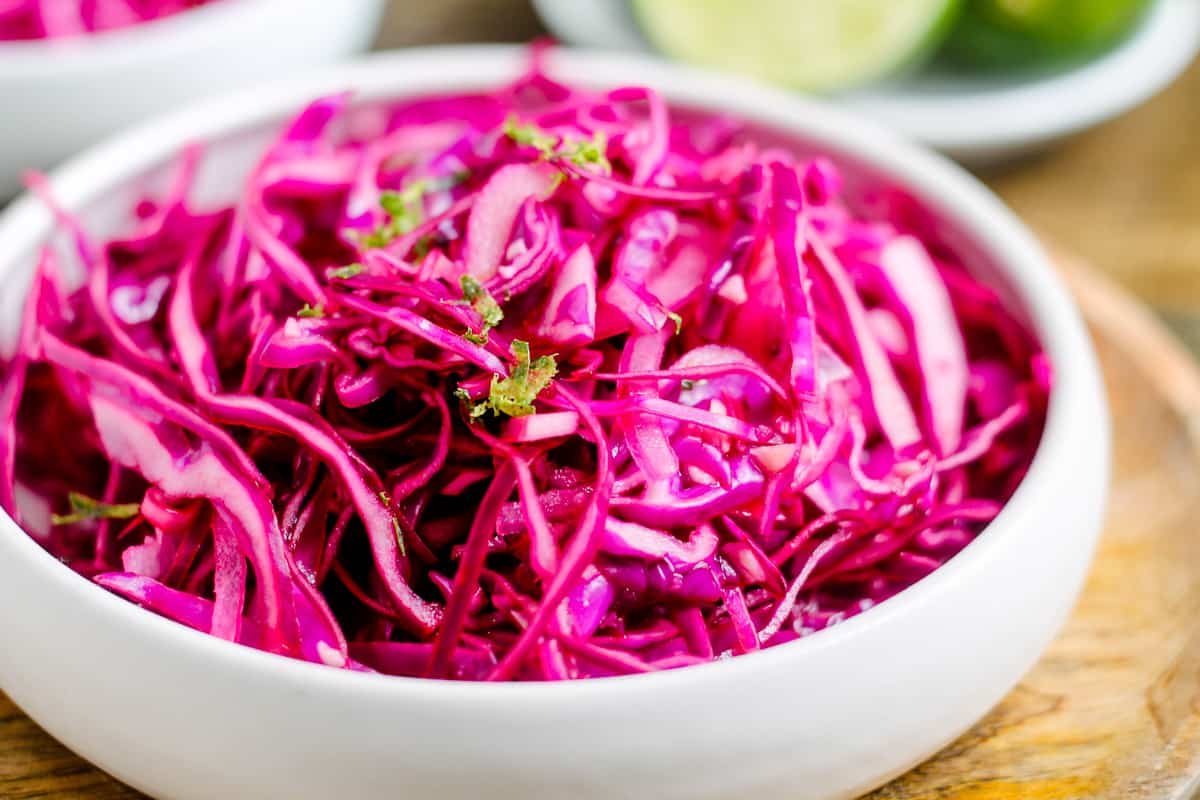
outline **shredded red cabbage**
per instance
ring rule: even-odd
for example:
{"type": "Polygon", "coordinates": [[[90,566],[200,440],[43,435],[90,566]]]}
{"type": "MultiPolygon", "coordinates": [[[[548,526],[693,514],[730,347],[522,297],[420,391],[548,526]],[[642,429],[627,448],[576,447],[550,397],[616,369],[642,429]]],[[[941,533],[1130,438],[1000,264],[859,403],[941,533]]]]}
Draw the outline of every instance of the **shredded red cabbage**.
{"type": "Polygon", "coordinates": [[[51,39],[79,36],[127,27],[179,13],[215,1],[211,0],[0,0],[0,41],[51,39]]]}
{"type": "MultiPolygon", "coordinates": [[[[651,89],[592,92],[558,83],[537,69],[494,93],[416,99],[391,106],[371,135],[345,135],[345,95],[318,100],[288,125],[245,184],[236,207],[196,209],[187,199],[196,154],[187,156],[174,190],[138,203],[128,235],[96,245],[67,213],[57,212],[86,271],[82,287],[63,280],[62,252],[44,251],[0,392],[0,502],[48,551],[105,588],[173,620],[234,642],[342,668],[455,679],[550,680],[657,671],[784,643],[839,622],[903,590],[957,554],[995,516],[1025,474],[1043,429],[1051,370],[1033,337],[991,288],[972,277],[926,221],[903,202],[850,203],[829,160],[801,160],[723,118],[676,119],[651,89]]],[[[53,205],[48,185],[32,184],[53,205]]]]}

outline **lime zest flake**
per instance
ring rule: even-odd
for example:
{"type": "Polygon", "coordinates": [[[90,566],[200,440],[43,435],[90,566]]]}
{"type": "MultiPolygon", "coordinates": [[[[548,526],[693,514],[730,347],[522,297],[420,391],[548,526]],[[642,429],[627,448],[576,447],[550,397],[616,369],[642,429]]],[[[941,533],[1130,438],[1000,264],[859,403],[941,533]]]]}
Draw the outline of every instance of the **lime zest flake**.
{"type": "Polygon", "coordinates": [[[513,340],[510,350],[517,362],[509,378],[501,379],[493,374],[488,403],[497,414],[502,412],[514,417],[525,416],[535,413],[533,402],[541,391],[546,388],[557,373],[557,367],[554,355],[542,356],[531,362],[529,343],[522,340],[513,340]]]}
{"type": "Polygon", "coordinates": [[[529,123],[523,124],[519,122],[515,115],[510,115],[506,120],[503,126],[503,134],[516,144],[533,148],[539,151],[542,158],[547,159],[552,157],[559,143],[559,139],[533,124],[529,123]]]}
{"type": "Polygon", "coordinates": [[[410,232],[424,221],[424,198],[426,193],[437,188],[431,181],[421,178],[404,185],[400,190],[383,190],[379,196],[379,205],[391,218],[380,225],[372,232],[362,237],[361,241],[364,248],[375,249],[385,247],[397,238],[410,232]]]}
{"type": "Polygon", "coordinates": [[[498,326],[505,317],[499,304],[487,289],[476,279],[472,275],[465,274],[460,277],[460,285],[463,295],[463,300],[454,301],[453,305],[462,305],[469,306],[481,317],[483,324],[478,332],[469,329],[463,336],[469,341],[482,346],[488,342],[490,330],[498,326]]]}
{"type": "Polygon", "coordinates": [[[334,269],[329,272],[329,277],[334,279],[345,280],[353,278],[361,274],[366,271],[366,267],[361,263],[356,262],[345,266],[334,269]]]}
{"type": "Polygon", "coordinates": [[[407,553],[403,535],[395,509],[392,508],[390,494],[386,491],[380,491],[378,496],[388,512],[400,555],[406,557],[407,553]]]}
{"type": "Polygon", "coordinates": [[[515,116],[511,116],[504,122],[503,133],[516,144],[533,148],[538,151],[540,159],[552,162],[566,162],[582,168],[596,166],[605,175],[612,175],[612,166],[607,156],[607,135],[602,131],[595,131],[590,139],[561,139],[531,123],[520,123],[515,116]]]}
{"type": "Polygon", "coordinates": [[[560,148],[559,155],[579,167],[597,166],[604,175],[612,175],[612,166],[607,157],[607,135],[602,131],[595,131],[591,139],[582,139],[564,143],[564,147],[560,148]]]}
{"type": "Polygon", "coordinates": [[[418,239],[413,246],[413,253],[420,259],[424,259],[432,248],[434,239],[433,234],[426,234],[418,239]]]}
{"type": "Polygon", "coordinates": [[[51,522],[55,525],[68,525],[90,520],[111,519],[131,519],[140,513],[140,503],[112,504],[106,503],[76,492],[68,492],[68,503],[71,509],[71,513],[61,515],[55,514],[51,516],[51,522]]]}
{"type": "MultiPolygon", "coordinates": [[[[513,417],[527,416],[536,413],[533,403],[541,392],[548,387],[557,373],[556,355],[542,355],[532,362],[529,343],[522,340],[513,340],[510,349],[516,362],[509,377],[492,376],[488,399],[472,404],[468,415],[473,419],[481,418],[490,410],[497,416],[504,414],[513,417]]],[[[460,388],[455,391],[455,397],[471,405],[471,397],[465,389],[460,388]]]]}

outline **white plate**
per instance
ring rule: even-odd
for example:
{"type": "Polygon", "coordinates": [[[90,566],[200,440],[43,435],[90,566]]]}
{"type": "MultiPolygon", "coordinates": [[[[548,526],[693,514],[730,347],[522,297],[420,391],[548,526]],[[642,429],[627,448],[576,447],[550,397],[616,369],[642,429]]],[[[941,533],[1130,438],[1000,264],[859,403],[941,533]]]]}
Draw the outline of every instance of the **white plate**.
{"type": "MultiPolygon", "coordinates": [[[[925,143],[971,165],[993,162],[1035,150],[1130,110],[1167,85],[1192,61],[1200,47],[1200,2],[1196,0],[1159,0],[1138,30],[1120,46],[1092,61],[1067,70],[1015,78],[943,74],[933,71],[834,98],[892,127],[908,137],[925,143]]],[[[625,0],[533,0],[546,26],[565,42],[594,47],[646,50],[648,46],[637,32],[625,0]]]]}

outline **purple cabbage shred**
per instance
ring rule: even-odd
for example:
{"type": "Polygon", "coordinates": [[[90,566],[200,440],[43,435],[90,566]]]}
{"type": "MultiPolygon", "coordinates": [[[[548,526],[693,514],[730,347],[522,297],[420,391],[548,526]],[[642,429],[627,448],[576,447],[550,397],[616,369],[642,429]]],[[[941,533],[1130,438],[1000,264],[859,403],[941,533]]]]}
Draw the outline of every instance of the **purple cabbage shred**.
{"type": "MultiPolygon", "coordinates": [[[[121,237],[96,242],[62,209],[55,212],[75,246],[42,253],[0,389],[0,503],[46,550],[98,585],[173,621],[233,642],[338,668],[462,680],[560,680],[648,672],[710,661],[805,637],[887,600],[954,557],[996,516],[1028,469],[1044,425],[1052,365],[997,291],[972,277],[929,220],[902,203],[862,203],[845,192],[835,164],[756,144],[754,132],[725,118],[681,117],[648,88],[595,92],[560,84],[537,68],[493,93],[421,98],[359,113],[341,95],[316,102],[285,127],[229,207],[197,207],[188,197],[198,153],[190,149],[172,189],[138,202],[121,237]]],[[[174,12],[198,2],[0,2],[0,38],[66,35],[174,12]]],[[[31,184],[54,207],[46,181],[31,184]]]]}

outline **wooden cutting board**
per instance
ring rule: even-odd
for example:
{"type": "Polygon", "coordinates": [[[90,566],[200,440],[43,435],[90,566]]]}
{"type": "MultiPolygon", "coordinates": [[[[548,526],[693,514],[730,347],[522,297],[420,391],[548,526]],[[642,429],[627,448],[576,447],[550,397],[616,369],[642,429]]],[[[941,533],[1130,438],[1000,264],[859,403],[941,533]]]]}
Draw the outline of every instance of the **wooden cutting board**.
{"type": "MultiPolygon", "coordinates": [[[[1107,527],[1084,594],[1066,628],[1032,672],[991,714],[938,756],[870,796],[869,800],[1076,800],[1183,800],[1200,784],[1200,534],[1200,371],[1183,348],[1143,306],[1095,272],[1060,259],[1093,331],[1105,373],[1114,420],[1115,464],[1107,527]]],[[[59,746],[0,694],[0,797],[111,800],[141,797],[59,746]]]]}
{"type": "Polygon", "coordinates": [[[1184,800],[1200,785],[1200,536],[1200,373],[1189,354],[1142,305],[1096,273],[1060,257],[1065,272],[1090,324],[1103,366],[1114,425],[1114,471],[1106,529],[1082,598],[1063,632],[1035,668],[992,713],[938,756],[870,796],[870,800],[954,799],[965,800],[1065,800],[1084,797],[1111,800],[1184,800]]]}

